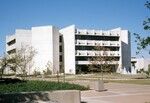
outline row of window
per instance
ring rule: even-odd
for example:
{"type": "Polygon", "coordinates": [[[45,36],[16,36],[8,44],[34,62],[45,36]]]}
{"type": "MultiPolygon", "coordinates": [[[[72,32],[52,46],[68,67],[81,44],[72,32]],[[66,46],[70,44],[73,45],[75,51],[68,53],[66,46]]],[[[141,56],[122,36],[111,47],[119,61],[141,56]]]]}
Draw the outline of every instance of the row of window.
{"type": "Polygon", "coordinates": [[[10,46],[16,43],[16,39],[13,40],[7,43],[8,46],[10,46]]]}
{"type": "Polygon", "coordinates": [[[95,36],[91,35],[93,36],[89,35],[75,35],[75,39],[78,40],[76,39],[83,40],[97,40],[101,41],[99,40],[110,41],[119,41],[119,37],[115,37],[111,36],[112,37],[108,36],[95,36]]]}
{"type": "MultiPolygon", "coordinates": [[[[76,45],[75,50],[94,50],[96,48],[93,46],[77,46],[76,45]]],[[[114,51],[119,51],[119,47],[110,47],[112,46],[106,48],[108,49],[105,50],[114,51]]]]}
{"type": "Polygon", "coordinates": [[[16,53],[16,49],[13,49],[9,51],[6,53],[11,54],[16,53]]]}
{"type": "Polygon", "coordinates": [[[76,71],[77,73],[84,72],[84,73],[91,72],[91,71],[94,72],[100,72],[101,70],[101,68],[105,68],[104,72],[111,72],[112,74],[112,72],[116,73],[117,67],[119,65],[115,65],[111,64],[112,65],[108,65],[106,69],[106,66],[104,65],[100,65],[102,66],[97,65],[93,65],[91,68],[89,65],[76,65],[76,71]]]}
{"type": "MultiPolygon", "coordinates": [[[[76,55],[76,61],[88,61],[92,60],[93,57],[92,56],[90,57],[91,56],[87,57],[83,56],[79,56],[77,57],[76,55]]],[[[120,57],[111,57],[113,58],[109,57],[108,60],[107,59],[106,57],[105,61],[107,61],[112,60],[116,61],[119,61],[120,57]]]]}
{"type": "MultiPolygon", "coordinates": [[[[79,39],[80,40],[94,40],[103,41],[101,40],[106,41],[119,41],[119,37],[115,37],[111,36],[113,37],[105,36],[97,36],[83,35],[75,35],[75,40],[79,39]]],[[[63,37],[61,36],[59,36],[59,42],[61,43],[63,41],[63,37]]]]}

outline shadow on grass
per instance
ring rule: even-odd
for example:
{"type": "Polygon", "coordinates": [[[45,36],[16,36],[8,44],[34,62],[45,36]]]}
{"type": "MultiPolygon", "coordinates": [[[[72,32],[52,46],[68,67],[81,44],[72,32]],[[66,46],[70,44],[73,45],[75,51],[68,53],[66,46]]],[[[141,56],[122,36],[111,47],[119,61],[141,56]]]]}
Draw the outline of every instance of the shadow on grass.
{"type": "Polygon", "coordinates": [[[0,84],[7,84],[11,83],[12,84],[16,83],[27,82],[25,80],[21,80],[17,78],[0,78],[0,84]]]}
{"type": "MultiPolygon", "coordinates": [[[[21,102],[19,103],[23,102],[27,102],[25,101],[29,102],[35,100],[50,101],[49,96],[48,98],[48,93],[36,92],[29,92],[31,93],[25,92],[20,92],[18,93],[0,93],[0,103],[12,103],[21,102]]],[[[11,84],[20,83],[26,82],[28,81],[17,79],[19,78],[0,78],[0,85],[6,84],[10,84],[11,82],[11,84]]]]}

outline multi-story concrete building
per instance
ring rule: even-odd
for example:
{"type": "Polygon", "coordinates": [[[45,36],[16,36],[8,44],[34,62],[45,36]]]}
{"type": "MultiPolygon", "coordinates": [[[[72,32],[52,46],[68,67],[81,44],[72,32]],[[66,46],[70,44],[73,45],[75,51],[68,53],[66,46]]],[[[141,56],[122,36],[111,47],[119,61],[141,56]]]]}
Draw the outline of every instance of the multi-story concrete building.
{"type": "Polygon", "coordinates": [[[45,69],[48,62],[52,63],[53,67],[51,68],[56,68],[56,72],[58,68],[59,70],[59,31],[56,27],[50,26],[45,26],[41,27],[32,27],[32,29],[30,30],[16,30],[16,33],[14,35],[10,36],[6,36],[6,51],[8,55],[10,55],[16,52],[16,49],[21,47],[22,46],[26,47],[25,46],[27,45],[32,47],[37,51],[37,55],[35,56],[33,62],[34,60],[34,65],[30,72],[32,73],[34,70],[38,71],[43,72],[44,68],[45,69]]]}
{"type": "MultiPolygon", "coordinates": [[[[41,72],[43,71],[45,67],[48,62],[51,62],[53,66],[53,70],[51,71],[60,71],[63,67],[66,73],[76,74],[76,68],[79,67],[87,69],[87,65],[91,64],[90,63],[89,58],[96,56],[96,52],[92,49],[96,46],[99,45],[104,47],[109,48],[108,56],[117,58],[112,62],[110,63],[112,71],[114,71],[120,73],[122,72],[122,68],[126,68],[128,72],[129,68],[130,70],[131,62],[131,58],[130,37],[130,33],[126,30],[121,30],[121,28],[110,30],[105,31],[101,30],[95,30],[77,29],[74,24],[70,26],[63,29],[59,29],[53,26],[48,26],[34,27],[33,26],[31,30],[16,30],[16,32],[14,35],[6,37],[6,51],[9,55],[10,54],[14,53],[17,48],[22,45],[27,45],[31,46],[36,49],[38,53],[35,57],[34,59],[34,63],[35,63],[33,68],[32,71],[35,69],[41,72]]],[[[101,55],[104,51],[100,51],[101,55]]]]}

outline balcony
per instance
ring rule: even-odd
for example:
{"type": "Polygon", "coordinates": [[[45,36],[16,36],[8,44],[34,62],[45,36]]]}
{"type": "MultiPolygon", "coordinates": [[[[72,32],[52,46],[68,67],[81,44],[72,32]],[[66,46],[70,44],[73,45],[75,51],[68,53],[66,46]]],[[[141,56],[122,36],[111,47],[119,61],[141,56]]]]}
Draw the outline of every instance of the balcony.
{"type": "Polygon", "coordinates": [[[92,35],[105,36],[120,36],[120,31],[113,31],[109,30],[111,31],[107,30],[109,31],[96,30],[92,30],[80,29],[76,29],[76,35],[92,35]]]}
{"type": "Polygon", "coordinates": [[[6,43],[7,43],[15,39],[16,37],[16,35],[12,35],[10,36],[6,36],[6,43]]]}
{"type": "Polygon", "coordinates": [[[110,31],[110,36],[120,36],[120,31],[110,31]]]}
{"type": "Polygon", "coordinates": [[[121,56],[119,52],[120,51],[111,51],[110,54],[110,56],[121,56]]]}
{"type": "Polygon", "coordinates": [[[75,52],[75,56],[120,56],[120,55],[119,51],[105,51],[107,52],[101,51],[94,51],[90,50],[92,51],[88,50],[76,50],[75,52]]]}
{"type": "Polygon", "coordinates": [[[92,63],[89,61],[76,61],[76,64],[82,64],[84,65],[87,64],[85,65],[90,64],[92,63]]]}
{"type": "Polygon", "coordinates": [[[103,41],[101,42],[102,46],[110,46],[110,41],[103,41]]]}
{"type": "Polygon", "coordinates": [[[16,45],[14,44],[10,46],[9,46],[6,47],[7,52],[8,51],[12,50],[16,48],[16,45]]]}
{"type": "Polygon", "coordinates": [[[120,46],[120,45],[119,41],[110,41],[110,46],[120,46]]]}
{"type": "Polygon", "coordinates": [[[86,40],[86,44],[90,46],[94,45],[94,41],[92,40],[86,40]]]}
{"type": "MultiPolygon", "coordinates": [[[[76,61],[76,64],[85,65],[92,64],[92,62],[88,61],[76,61]]],[[[111,61],[113,62],[109,62],[109,64],[119,64],[119,61],[111,61]]],[[[96,61],[98,62],[95,62],[95,65],[97,63],[98,64],[99,63],[100,65],[100,62],[96,61]]],[[[106,62],[101,63],[103,64],[106,62]]]]}
{"type": "Polygon", "coordinates": [[[90,46],[99,46],[97,45],[102,46],[120,46],[120,45],[119,41],[103,41],[89,40],[75,40],[75,45],[79,45],[77,46],[81,45],[90,46]]]}
{"type": "Polygon", "coordinates": [[[78,56],[94,56],[95,55],[93,51],[81,50],[77,50],[75,55],[78,56]]]}
{"type": "Polygon", "coordinates": [[[75,40],[75,44],[78,45],[87,45],[87,44],[86,40],[75,40]]]}
{"type": "Polygon", "coordinates": [[[102,51],[101,50],[101,55],[104,56],[120,56],[120,55],[119,51],[104,51],[106,52],[102,51]]]}

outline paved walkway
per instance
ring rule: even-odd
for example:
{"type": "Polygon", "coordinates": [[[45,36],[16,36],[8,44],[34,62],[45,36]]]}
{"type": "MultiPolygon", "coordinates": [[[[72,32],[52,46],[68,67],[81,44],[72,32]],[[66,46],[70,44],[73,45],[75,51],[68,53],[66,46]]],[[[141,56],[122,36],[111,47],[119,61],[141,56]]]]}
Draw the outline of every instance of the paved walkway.
{"type": "Polygon", "coordinates": [[[96,82],[91,83],[87,82],[82,83],[80,84],[89,85],[92,90],[86,91],[82,91],[81,94],[81,100],[82,102],[80,103],[150,103],[150,86],[148,85],[141,85],[129,84],[113,83],[107,83],[105,84],[105,88],[109,90],[102,92],[98,92],[94,90],[94,85],[95,85],[94,83],[96,82]]]}

